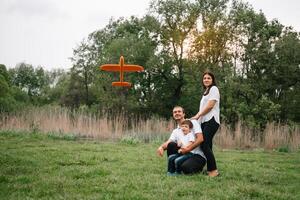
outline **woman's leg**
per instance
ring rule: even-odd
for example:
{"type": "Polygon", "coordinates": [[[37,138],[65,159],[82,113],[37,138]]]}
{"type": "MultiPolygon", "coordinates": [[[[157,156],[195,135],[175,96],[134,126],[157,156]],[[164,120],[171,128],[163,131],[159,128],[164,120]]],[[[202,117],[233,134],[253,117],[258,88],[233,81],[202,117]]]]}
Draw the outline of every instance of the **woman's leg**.
{"type": "Polygon", "coordinates": [[[204,140],[201,144],[200,146],[203,152],[207,159],[207,168],[208,172],[214,171],[218,170],[217,169],[215,158],[212,149],[212,141],[214,136],[218,129],[219,125],[217,122],[216,123],[213,117],[212,119],[207,122],[202,123],[201,126],[204,138],[204,140]]]}
{"type": "Polygon", "coordinates": [[[182,163],[181,168],[183,173],[186,174],[192,174],[197,173],[202,171],[204,166],[205,166],[206,162],[205,158],[202,157],[202,156],[195,154],[194,155],[182,163]]]}

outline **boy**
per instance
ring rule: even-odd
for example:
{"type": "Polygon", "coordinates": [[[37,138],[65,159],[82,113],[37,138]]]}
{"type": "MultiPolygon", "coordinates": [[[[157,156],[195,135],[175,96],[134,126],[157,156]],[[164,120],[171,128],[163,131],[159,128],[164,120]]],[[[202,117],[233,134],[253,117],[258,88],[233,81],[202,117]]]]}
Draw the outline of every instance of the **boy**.
{"type": "MultiPolygon", "coordinates": [[[[193,127],[192,121],[188,120],[184,120],[181,124],[179,129],[175,129],[172,133],[169,139],[172,143],[173,142],[177,143],[178,148],[185,147],[186,147],[195,142],[195,138],[193,132],[192,134],[191,130],[193,127]]],[[[193,151],[190,152],[186,154],[181,154],[181,150],[179,148],[178,153],[170,155],[169,154],[168,161],[168,175],[174,175],[181,174],[182,170],[181,169],[181,164],[193,155],[193,151]]]]}

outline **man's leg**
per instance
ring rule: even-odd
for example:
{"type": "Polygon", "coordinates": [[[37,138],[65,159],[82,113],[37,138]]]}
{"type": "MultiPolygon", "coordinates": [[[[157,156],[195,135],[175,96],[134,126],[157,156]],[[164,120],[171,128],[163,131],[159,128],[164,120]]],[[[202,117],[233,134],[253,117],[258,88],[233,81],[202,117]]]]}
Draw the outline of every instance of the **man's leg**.
{"type": "Polygon", "coordinates": [[[177,154],[179,149],[180,148],[176,145],[178,144],[174,142],[170,142],[167,147],[167,155],[168,157],[173,154],[177,154]]]}
{"type": "Polygon", "coordinates": [[[191,174],[201,172],[206,163],[206,159],[199,155],[195,154],[194,155],[182,163],[181,168],[183,173],[186,174],[191,174]]]}

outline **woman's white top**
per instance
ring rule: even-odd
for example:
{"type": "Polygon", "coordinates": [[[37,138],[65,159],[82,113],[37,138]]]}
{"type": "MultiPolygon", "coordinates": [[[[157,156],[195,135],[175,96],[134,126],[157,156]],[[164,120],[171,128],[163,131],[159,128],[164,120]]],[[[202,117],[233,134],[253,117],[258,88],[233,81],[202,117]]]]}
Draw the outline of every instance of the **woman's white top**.
{"type": "Polygon", "coordinates": [[[213,117],[218,124],[220,124],[220,95],[219,90],[216,86],[212,86],[210,89],[209,93],[205,96],[203,95],[201,100],[200,103],[200,107],[199,109],[201,113],[206,106],[209,100],[215,100],[216,102],[213,108],[208,113],[201,117],[200,121],[198,122],[203,123],[209,121],[213,117]]]}

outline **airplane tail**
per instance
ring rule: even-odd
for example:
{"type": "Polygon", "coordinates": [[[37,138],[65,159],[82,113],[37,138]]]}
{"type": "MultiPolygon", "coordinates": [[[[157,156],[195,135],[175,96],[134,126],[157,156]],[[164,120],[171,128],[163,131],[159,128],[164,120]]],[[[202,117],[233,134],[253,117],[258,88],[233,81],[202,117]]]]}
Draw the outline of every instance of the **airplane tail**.
{"type": "Polygon", "coordinates": [[[126,87],[131,87],[131,83],[127,82],[112,82],[112,86],[126,87]]]}

